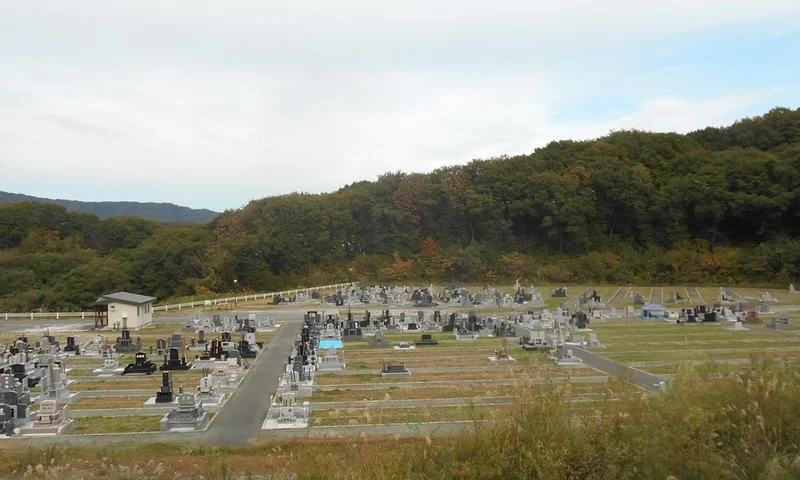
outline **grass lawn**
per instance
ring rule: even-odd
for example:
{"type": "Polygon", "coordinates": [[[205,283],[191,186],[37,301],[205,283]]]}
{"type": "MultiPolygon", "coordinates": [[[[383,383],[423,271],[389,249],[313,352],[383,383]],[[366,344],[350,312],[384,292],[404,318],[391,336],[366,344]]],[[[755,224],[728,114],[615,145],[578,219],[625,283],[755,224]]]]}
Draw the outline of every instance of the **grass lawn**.
{"type": "Polygon", "coordinates": [[[96,417],[74,418],[75,428],[71,434],[93,434],[116,433],[147,432],[159,432],[159,423],[163,415],[149,415],[147,416],[130,416],[108,417],[96,417]]]}
{"type": "MultiPolygon", "coordinates": [[[[115,409],[138,408],[142,408],[144,402],[148,400],[151,396],[107,396],[105,397],[83,397],[76,403],[70,404],[70,409],[75,410],[92,410],[115,409]]],[[[152,396],[156,396],[154,391],[152,396]]]]}

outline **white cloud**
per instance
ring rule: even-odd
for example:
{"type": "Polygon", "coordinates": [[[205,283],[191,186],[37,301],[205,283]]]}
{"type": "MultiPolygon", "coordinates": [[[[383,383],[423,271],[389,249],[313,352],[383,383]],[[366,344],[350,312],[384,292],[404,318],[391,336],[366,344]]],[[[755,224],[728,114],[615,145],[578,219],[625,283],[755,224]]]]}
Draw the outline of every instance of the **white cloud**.
{"type": "Polygon", "coordinates": [[[684,75],[692,64],[670,59],[671,44],[658,39],[776,18],[797,18],[800,5],[794,1],[680,1],[665,3],[622,1],[477,1],[409,0],[391,7],[384,2],[345,0],[334,2],[199,2],[186,0],[125,2],[40,0],[36,2],[4,2],[0,12],[0,114],[0,188],[45,196],[77,196],[81,199],[128,199],[163,201],[216,208],[235,207],[252,198],[298,190],[323,191],[393,170],[422,171],[475,158],[527,152],[555,138],[592,138],[620,128],[684,131],[731,121],[751,106],[770,99],[770,90],[761,87],[700,97],[676,88],[663,74],[684,75]],[[589,118],[561,118],[564,111],[580,112],[602,97],[608,102],[589,118]],[[650,72],[637,70],[632,54],[638,59],[666,58],[650,72]]]}

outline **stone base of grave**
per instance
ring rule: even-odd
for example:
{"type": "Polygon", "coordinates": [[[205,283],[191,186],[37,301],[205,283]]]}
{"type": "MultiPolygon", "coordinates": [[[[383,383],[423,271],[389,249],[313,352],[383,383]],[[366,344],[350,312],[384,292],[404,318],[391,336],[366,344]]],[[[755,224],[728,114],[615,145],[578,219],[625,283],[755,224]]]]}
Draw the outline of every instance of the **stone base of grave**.
{"type": "Polygon", "coordinates": [[[179,422],[178,421],[170,420],[169,413],[164,415],[160,421],[160,432],[192,432],[206,429],[209,421],[208,412],[204,411],[196,420],[179,422]]]}
{"type": "Polygon", "coordinates": [[[581,359],[574,357],[570,358],[562,358],[558,359],[557,365],[561,366],[578,365],[582,364],[582,363],[581,359]]]}
{"type": "Polygon", "coordinates": [[[120,375],[124,371],[124,367],[119,367],[112,370],[108,370],[101,368],[92,370],[92,375],[100,377],[108,377],[120,375]]]}
{"type": "Polygon", "coordinates": [[[232,374],[227,377],[214,377],[212,378],[215,385],[219,384],[219,387],[228,390],[232,390],[236,389],[241,380],[237,374],[232,374]]]}
{"type": "Polygon", "coordinates": [[[191,346],[191,345],[187,347],[188,352],[189,351],[196,352],[203,352],[207,350],[207,346],[205,344],[201,345],[199,344],[197,345],[191,346]]]}
{"type": "Polygon", "coordinates": [[[345,363],[337,364],[331,364],[317,363],[318,367],[317,372],[335,372],[345,370],[345,363]]]}
{"type": "Polygon", "coordinates": [[[295,393],[296,398],[307,397],[312,396],[313,392],[313,387],[310,385],[300,385],[297,390],[293,390],[286,386],[279,386],[276,392],[277,395],[281,395],[285,393],[295,393]]]}
{"type": "Polygon", "coordinates": [[[202,402],[203,407],[221,407],[227,402],[228,395],[224,394],[212,397],[205,397],[198,394],[196,396],[196,400],[202,402]]]}
{"type": "Polygon", "coordinates": [[[278,419],[269,418],[269,415],[265,420],[262,425],[262,430],[272,430],[293,429],[297,429],[308,428],[309,419],[296,419],[293,423],[283,422],[279,422],[278,419]]]}
{"type": "Polygon", "coordinates": [[[486,357],[491,361],[496,362],[504,362],[515,361],[517,360],[513,357],[509,356],[504,358],[498,358],[494,356],[488,356],[490,357],[486,357]]]}
{"type": "Polygon", "coordinates": [[[42,435],[46,436],[59,435],[65,435],[71,432],[75,426],[73,419],[70,419],[58,425],[46,426],[35,426],[34,422],[30,422],[19,428],[17,432],[20,436],[35,436],[42,435]]]}
{"type": "Polygon", "coordinates": [[[792,326],[791,325],[779,324],[775,325],[771,324],[767,324],[765,328],[776,330],[791,330],[792,326]]]}
{"type": "Polygon", "coordinates": [[[207,368],[212,369],[215,367],[215,363],[217,360],[213,358],[212,358],[208,360],[201,360],[197,359],[193,361],[194,367],[197,369],[207,368]]]}
{"type": "Polygon", "coordinates": [[[412,375],[412,374],[411,370],[407,370],[403,372],[381,372],[381,377],[384,378],[397,378],[408,377],[412,375]]]}
{"type": "Polygon", "coordinates": [[[149,407],[147,408],[156,407],[168,407],[173,406],[178,404],[178,396],[176,392],[173,396],[173,401],[169,403],[156,403],[156,397],[151,397],[143,403],[143,407],[149,407]]]}
{"type": "MultiPolygon", "coordinates": [[[[82,392],[71,392],[67,395],[63,395],[56,399],[59,404],[69,404],[74,403],[78,401],[82,398],[83,394],[82,392]]],[[[48,400],[40,394],[34,401],[34,403],[39,403],[43,400],[48,400]]]]}
{"type": "Polygon", "coordinates": [[[409,345],[404,347],[396,346],[392,347],[396,350],[412,350],[417,348],[413,345],[409,345]]]}
{"type": "Polygon", "coordinates": [[[477,340],[479,335],[475,334],[463,335],[459,334],[455,334],[455,338],[456,340],[467,341],[477,340]]]}
{"type": "Polygon", "coordinates": [[[387,347],[391,346],[391,342],[385,341],[377,341],[371,340],[367,342],[367,345],[371,347],[387,347]]]}
{"type": "Polygon", "coordinates": [[[541,345],[523,344],[522,347],[523,350],[530,351],[542,350],[550,348],[548,345],[541,345]]]}

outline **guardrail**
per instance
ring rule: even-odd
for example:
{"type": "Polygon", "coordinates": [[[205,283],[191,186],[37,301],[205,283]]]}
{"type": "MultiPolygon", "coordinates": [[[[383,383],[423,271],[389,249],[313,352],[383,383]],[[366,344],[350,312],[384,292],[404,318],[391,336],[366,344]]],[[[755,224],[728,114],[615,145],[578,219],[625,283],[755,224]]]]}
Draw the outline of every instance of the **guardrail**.
{"type": "Polygon", "coordinates": [[[0,318],[6,319],[23,318],[33,320],[37,318],[54,318],[58,319],[63,318],[94,318],[95,312],[42,312],[20,313],[0,313],[0,318]]]}
{"type": "MultiPolygon", "coordinates": [[[[313,291],[325,290],[356,286],[358,282],[343,283],[321,286],[294,289],[275,292],[248,294],[240,296],[228,297],[206,300],[201,300],[176,304],[153,306],[153,312],[159,311],[180,310],[184,308],[192,308],[206,306],[210,305],[215,306],[253,300],[264,299],[271,297],[289,295],[293,295],[301,293],[309,293],[313,291]]],[[[19,313],[0,313],[0,317],[6,320],[23,318],[33,320],[37,318],[53,318],[57,319],[64,318],[94,318],[95,312],[92,311],[88,312],[41,312],[19,313]]]]}
{"type": "Polygon", "coordinates": [[[271,292],[241,295],[241,296],[227,297],[209,300],[201,300],[176,304],[153,306],[153,312],[160,311],[179,310],[183,308],[193,308],[197,307],[208,306],[208,302],[213,306],[223,304],[237,303],[241,301],[264,299],[271,297],[287,295],[293,295],[301,293],[309,293],[313,291],[334,289],[346,287],[356,286],[358,282],[343,283],[321,286],[294,289],[276,292],[271,292]]]}

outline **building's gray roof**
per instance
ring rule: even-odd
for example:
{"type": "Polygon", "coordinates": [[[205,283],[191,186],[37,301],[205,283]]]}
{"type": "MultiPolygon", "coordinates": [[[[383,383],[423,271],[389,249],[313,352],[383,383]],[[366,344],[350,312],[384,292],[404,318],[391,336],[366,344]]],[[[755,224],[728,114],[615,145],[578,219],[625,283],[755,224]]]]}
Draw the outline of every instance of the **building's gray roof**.
{"type": "Polygon", "coordinates": [[[94,304],[99,305],[113,303],[121,303],[135,305],[139,305],[155,301],[157,297],[153,297],[124,292],[118,292],[116,293],[104,295],[98,298],[94,304]]]}

